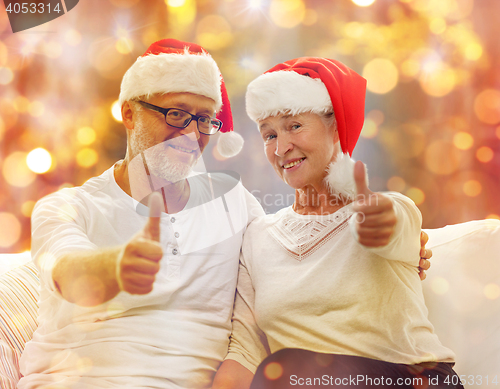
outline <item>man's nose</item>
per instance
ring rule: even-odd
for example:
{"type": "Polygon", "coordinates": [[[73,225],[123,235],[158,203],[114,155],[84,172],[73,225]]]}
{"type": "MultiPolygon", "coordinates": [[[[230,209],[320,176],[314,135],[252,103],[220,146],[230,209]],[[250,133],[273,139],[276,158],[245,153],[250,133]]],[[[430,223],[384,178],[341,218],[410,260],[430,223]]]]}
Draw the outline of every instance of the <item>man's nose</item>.
{"type": "Polygon", "coordinates": [[[198,124],[196,120],[192,120],[187,127],[184,128],[179,131],[182,135],[187,135],[191,139],[195,141],[196,141],[200,138],[200,134],[198,128],[198,124]]]}

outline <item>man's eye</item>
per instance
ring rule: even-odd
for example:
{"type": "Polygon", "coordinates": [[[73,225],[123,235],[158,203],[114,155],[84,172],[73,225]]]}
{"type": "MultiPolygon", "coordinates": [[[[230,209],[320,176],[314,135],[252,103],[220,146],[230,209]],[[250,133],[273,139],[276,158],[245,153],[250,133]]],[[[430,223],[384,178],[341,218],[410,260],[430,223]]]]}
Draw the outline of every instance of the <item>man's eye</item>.
{"type": "Polygon", "coordinates": [[[199,118],[199,122],[203,123],[204,124],[208,124],[211,120],[211,118],[202,116],[202,117],[199,118]]]}

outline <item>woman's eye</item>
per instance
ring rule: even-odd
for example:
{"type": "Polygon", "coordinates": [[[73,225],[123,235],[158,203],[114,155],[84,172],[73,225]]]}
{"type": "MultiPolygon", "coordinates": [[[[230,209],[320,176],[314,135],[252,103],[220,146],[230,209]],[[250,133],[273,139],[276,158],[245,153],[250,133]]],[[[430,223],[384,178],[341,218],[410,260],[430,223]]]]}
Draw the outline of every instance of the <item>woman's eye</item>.
{"type": "Polygon", "coordinates": [[[299,124],[295,124],[291,126],[292,131],[293,130],[296,130],[300,128],[302,126],[299,124]]]}
{"type": "Polygon", "coordinates": [[[273,139],[277,137],[276,136],[275,134],[267,134],[269,135],[265,135],[264,138],[265,141],[268,141],[273,139]]]}

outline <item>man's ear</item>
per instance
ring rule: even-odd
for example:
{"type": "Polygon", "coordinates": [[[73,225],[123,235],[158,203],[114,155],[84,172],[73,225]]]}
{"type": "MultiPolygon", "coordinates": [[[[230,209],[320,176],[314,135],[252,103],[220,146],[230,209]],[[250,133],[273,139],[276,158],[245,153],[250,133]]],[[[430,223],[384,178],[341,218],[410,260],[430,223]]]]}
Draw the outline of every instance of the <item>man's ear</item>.
{"type": "Polygon", "coordinates": [[[132,105],[133,104],[129,101],[125,101],[127,102],[124,102],[121,108],[122,121],[126,128],[129,130],[134,128],[134,124],[136,112],[132,105]]]}

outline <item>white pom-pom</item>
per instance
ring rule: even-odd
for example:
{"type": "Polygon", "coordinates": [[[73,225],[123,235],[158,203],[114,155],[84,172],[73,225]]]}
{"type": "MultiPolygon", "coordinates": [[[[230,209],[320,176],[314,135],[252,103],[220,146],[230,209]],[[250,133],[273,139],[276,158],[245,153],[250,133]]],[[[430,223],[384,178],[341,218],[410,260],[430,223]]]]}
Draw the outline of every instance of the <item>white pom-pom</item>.
{"type": "Polygon", "coordinates": [[[217,150],[223,157],[228,158],[232,157],[238,154],[241,150],[243,146],[244,142],[243,137],[239,134],[232,131],[224,133],[220,133],[217,144],[217,150]]]}
{"type": "MultiPolygon", "coordinates": [[[[354,169],[355,161],[350,158],[349,154],[340,152],[334,161],[330,163],[327,169],[327,176],[324,178],[331,194],[337,198],[343,197],[346,200],[354,201],[356,194],[356,184],[354,178],[354,169]]],[[[366,170],[366,164],[365,166],[365,172],[366,170]]],[[[365,177],[368,177],[367,173],[365,177]]]]}

